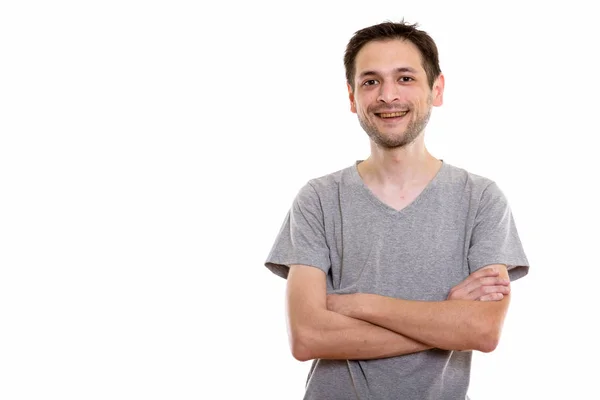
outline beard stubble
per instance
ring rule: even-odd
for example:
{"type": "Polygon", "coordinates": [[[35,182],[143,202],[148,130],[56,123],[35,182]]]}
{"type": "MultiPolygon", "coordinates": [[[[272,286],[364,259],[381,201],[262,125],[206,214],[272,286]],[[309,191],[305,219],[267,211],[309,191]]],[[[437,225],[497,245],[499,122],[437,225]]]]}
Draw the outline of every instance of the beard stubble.
{"type": "MultiPolygon", "coordinates": [[[[357,113],[360,125],[374,143],[383,148],[389,149],[400,148],[408,145],[418,138],[425,128],[430,118],[432,107],[431,95],[426,102],[428,107],[425,114],[421,115],[417,114],[408,124],[404,133],[399,135],[386,135],[379,131],[374,123],[372,123],[357,113]]],[[[373,116],[375,112],[379,113],[388,111],[380,108],[371,112],[370,112],[373,116]]],[[[412,114],[415,108],[413,107],[405,107],[405,109],[409,109],[410,111],[408,115],[412,114]]]]}

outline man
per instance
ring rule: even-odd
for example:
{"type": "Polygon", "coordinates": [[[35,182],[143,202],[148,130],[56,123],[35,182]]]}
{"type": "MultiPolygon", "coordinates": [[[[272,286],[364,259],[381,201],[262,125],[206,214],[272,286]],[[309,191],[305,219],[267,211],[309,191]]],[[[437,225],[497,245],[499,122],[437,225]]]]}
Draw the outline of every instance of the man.
{"type": "Polygon", "coordinates": [[[293,356],[300,361],[314,359],[307,382],[305,399],[467,399],[472,350],[491,352],[497,345],[510,298],[510,282],[527,274],[529,267],[506,198],[494,182],[434,158],[424,146],[424,132],[433,106],[442,106],[445,79],[440,70],[436,45],[430,37],[414,25],[387,22],[355,32],[347,47],[344,59],[351,111],[357,114],[361,126],[370,137],[371,153],[368,158],[340,171],[309,181],[297,195],[265,264],[273,272],[287,279],[287,307],[290,342],[293,356]]]}

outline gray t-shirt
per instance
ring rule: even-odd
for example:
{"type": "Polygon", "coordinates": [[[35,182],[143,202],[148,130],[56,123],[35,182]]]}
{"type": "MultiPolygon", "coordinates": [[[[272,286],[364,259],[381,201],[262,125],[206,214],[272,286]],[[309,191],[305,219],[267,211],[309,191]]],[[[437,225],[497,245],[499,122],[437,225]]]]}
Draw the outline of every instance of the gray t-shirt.
{"type": "MultiPolygon", "coordinates": [[[[364,183],[358,173],[357,162],[353,166],[308,182],[298,193],[278,235],[265,264],[275,274],[287,279],[290,264],[303,264],[318,268],[326,272],[328,293],[371,293],[410,300],[445,301],[451,288],[465,279],[473,272],[489,264],[508,264],[511,281],[527,274],[529,268],[507,200],[495,182],[444,162],[434,178],[411,204],[398,211],[379,200],[364,183]]],[[[452,399],[467,399],[472,352],[433,349],[403,356],[371,360],[314,360],[307,381],[305,399],[323,400],[350,399],[452,399]]]]}

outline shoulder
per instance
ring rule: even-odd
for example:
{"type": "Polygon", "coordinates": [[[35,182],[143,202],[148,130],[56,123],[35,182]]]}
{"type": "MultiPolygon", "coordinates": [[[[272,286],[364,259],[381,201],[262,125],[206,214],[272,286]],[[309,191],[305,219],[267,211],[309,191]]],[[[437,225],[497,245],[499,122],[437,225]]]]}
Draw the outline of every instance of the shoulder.
{"type": "Polygon", "coordinates": [[[505,212],[509,207],[509,202],[504,193],[495,180],[489,178],[452,165],[448,165],[447,182],[454,182],[452,188],[460,191],[461,203],[466,205],[475,212],[484,214],[491,211],[501,213],[505,212]]]}
{"type": "Polygon", "coordinates": [[[449,164],[446,164],[445,184],[459,188],[471,194],[476,197],[481,197],[485,195],[502,196],[502,192],[495,181],[488,177],[477,174],[460,167],[449,164]]]}
{"type": "Polygon", "coordinates": [[[333,194],[338,193],[341,186],[349,184],[352,179],[351,178],[355,165],[311,179],[303,186],[300,192],[308,195],[312,194],[321,197],[327,197],[333,194]]]}
{"type": "Polygon", "coordinates": [[[338,206],[340,197],[344,197],[345,189],[355,184],[355,178],[354,176],[356,167],[354,165],[349,167],[311,179],[301,188],[295,200],[295,204],[299,206],[313,209],[318,207],[324,211],[338,206]]]}
{"type": "Polygon", "coordinates": [[[316,189],[325,189],[329,188],[333,186],[339,186],[348,174],[351,173],[352,168],[356,168],[354,165],[337,171],[329,173],[325,175],[312,179],[307,183],[311,185],[316,189]]]}
{"type": "Polygon", "coordinates": [[[460,183],[473,187],[484,188],[490,185],[496,183],[491,179],[481,175],[476,174],[465,169],[451,164],[445,163],[447,180],[454,183],[460,183]]]}

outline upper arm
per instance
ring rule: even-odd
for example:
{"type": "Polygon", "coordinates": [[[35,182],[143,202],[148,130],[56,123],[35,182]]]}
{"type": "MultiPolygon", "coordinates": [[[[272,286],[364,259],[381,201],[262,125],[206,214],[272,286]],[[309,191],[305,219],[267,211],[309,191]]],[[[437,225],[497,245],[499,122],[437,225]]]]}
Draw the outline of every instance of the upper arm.
{"type": "Polygon", "coordinates": [[[296,197],[286,217],[265,264],[271,271],[283,278],[287,278],[291,265],[308,265],[316,267],[327,273],[330,267],[330,255],[324,222],[324,214],[318,192],[308,183],[300,191],[296,197]]]}
{"type": "MultiPolygon", "coordinates": [[[[510,293],[505,295],[502,300],[494,301],[479,302],[478,306],[482,309],[481,318],[479,319],[480,327],[480,331],[484,333],[483,347],[482,351],[488,352],[494,350],[499,342],[503,324],[510,302],[510,293]]],[[[495,268],[499,273],[499,277],[506,279],[509,279],[509,273],[506,265],[502,264],[494,264],[483,267],[486,268],[495,268]]]]}
{"type": "Polygon", "coordinates": [[[326,310],[326,278],[323,271],[314,267],[303,265],[291,265],[287,279],[286,300],[286,308],[290,333],[294,333],[297,330],[302,329],[311,323],[311,319],[318,310],[326,310]]]}
{"type": "Polygon", "coordinates": [[[307,183],[298,193],[287,215],[265,264],[273,272],[287,280],[286,306],[289,337],[293,355],[298,359],[306,359],[306,349],[319,331],[314,328],[316,321],[322,321],[326,315],[326,294],[327,286],[326,275],[330,268],[330,256],[324,221],[324,213],[319,195],[311,183],[307,183]]]}
{"type": "Polygon", "coordinates": [[[319,315],[326,311],[326,275],[322,270],[315,267],[304,265],[291,265],[289,271],[287,279],[286,300],[286,308],[289,339],[293,355],[298,359],[308,359],[307,353],[308,349],[307,339],[315,328],[318,328],[319,320],[319,315]]]}
{"type": "Polygon", "coordinates": [[[513,281],[527,274],[529,268],[529,264],[519,237],[514,219],[507,199],[496,183],[492,183],[484,189],[479,200],[471,234],[467,258],[470,271],[473,272],[488,265],[504,264],[512,267],[508,275],[513,281]]]}

